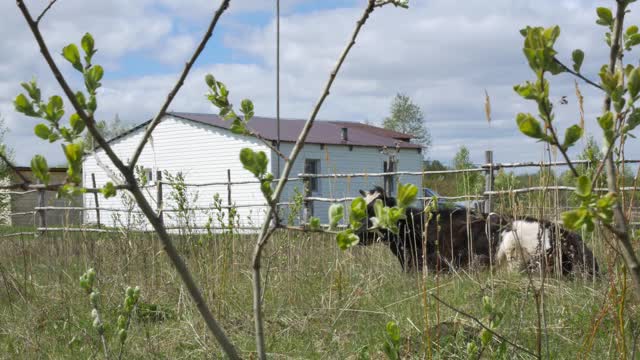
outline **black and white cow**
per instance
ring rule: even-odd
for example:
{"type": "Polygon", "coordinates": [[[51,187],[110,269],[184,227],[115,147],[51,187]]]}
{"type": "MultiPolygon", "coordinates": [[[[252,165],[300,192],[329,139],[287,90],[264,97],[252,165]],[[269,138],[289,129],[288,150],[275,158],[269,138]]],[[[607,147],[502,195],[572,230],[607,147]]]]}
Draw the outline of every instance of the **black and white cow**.
{"type": "Polygon", "coordinates": [[[405,271],[426,269],[440,271],[475,266],[502,265],[511,270],[530,268],[536,265],[543,265],[549,270],[561,270],[563,274],[584,271],[590,274],[598,272],[598,265],[591,251],[584,243],[579,235],[548,221],[529,218],[508,218],[495,213],[485,214],[465,209],[442,209],[426,212],[421,209],[410,207],[406,209],[405,218],[398,223],[399,233],[395,234],[388,231],[369,231],[372,225],[370,218],[373,214],[373,203],[378,199],[382,200],[386,206],[396,206],[396,200],[388,195],[379,186],[367,191],[360,191],[365,200],[369,212],[367,222],[358,232],[362,244],[367,245],[379,240],[388,245],[405,271]]]}
{"type": "Polygon", "coordinates": [[[540,220],[528,217],[506,220],[506,226],[500,228],[500,242],[496,255],[496,263],[505,264],[509,270],[518,270],[536,268],[543,266],[550,271],[560,271],[564,274],[582,272],[594,275],[599,272],[599,266],[592,252],[583,241],[579,234],[568,230],[556,223],[546,220],[540,220]]]}

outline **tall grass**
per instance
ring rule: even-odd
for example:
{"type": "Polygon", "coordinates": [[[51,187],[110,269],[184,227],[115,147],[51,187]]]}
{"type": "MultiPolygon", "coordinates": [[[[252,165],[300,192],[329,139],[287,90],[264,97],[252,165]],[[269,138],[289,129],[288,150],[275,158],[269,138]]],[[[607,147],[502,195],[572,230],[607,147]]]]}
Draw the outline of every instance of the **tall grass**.
{"type": "MultiPolygon", "coordinates": [[[[402,337],[401,355],[406,358],[426,358],[427,347],[434,358],[466,358],[466,345],[479,331],[472,321],[424,296],[424,291],[431,291],[455,307],[482,319],[482,297],[488,295],[505,316],[497,331],[523,347],[536,349],[536,309],[527,277],[519,274],[460,271],[454,274],[426,275],[402,273],[398,262],[383,244],[340,252],[331,236],[280,231],[275,235],[266,252],[265,273],[266,291],[264,301],[268,350],[274,358],[336,359],[341,358],[384,358],[381,347],[385,340],[385,326],[391,319],[399,325],[402,337]]],[[[137,284],[141,289],[140,306],[132,318],[126,353],[131,358],[216,358],[222,357],[153,234],[129,233],[125,235],[68,233],[49,233],[37,238],[22,236],[0,238],[0,358],[102,358],[101,345],[91,326],[90,306],[78,284],[78,277],[90,267],[97,269],[107,341],[116,342],[115,325],[124,289],[137,284]]],[[[640,324],[637,305],[627,301],[624,285],[624,272],[612,263],[614,255],[595,248],[607,274],[595,280],[582,278],[545,280],[545,353],[555,358],[617,359],[631,356],[640,324]]],[[[209,234],[174,238],[197,280],[210,306],[241,351],[248,357],[254,351],[250,268],[251,238],[240,234],[209,234]]],[[[509,358],[531,358],[509,348],[509,358]]]]}

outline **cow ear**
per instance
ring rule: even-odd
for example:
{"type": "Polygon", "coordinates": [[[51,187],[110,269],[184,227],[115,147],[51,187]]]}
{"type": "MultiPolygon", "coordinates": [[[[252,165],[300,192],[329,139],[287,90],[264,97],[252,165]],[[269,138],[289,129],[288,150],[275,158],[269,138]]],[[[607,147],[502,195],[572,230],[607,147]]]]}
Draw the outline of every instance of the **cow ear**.
{"type": "Polygon", "coordinates": [[[367,194],[361,189],[360,188],[359,193],[362,195],[360,196],[366,197],[367,194]]]}

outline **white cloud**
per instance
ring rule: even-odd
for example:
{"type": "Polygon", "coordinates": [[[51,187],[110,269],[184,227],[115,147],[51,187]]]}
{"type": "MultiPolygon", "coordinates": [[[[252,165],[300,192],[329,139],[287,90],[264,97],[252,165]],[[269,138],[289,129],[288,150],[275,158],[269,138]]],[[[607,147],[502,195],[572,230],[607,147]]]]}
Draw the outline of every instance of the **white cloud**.
{"type": "MultiPolygon", "coordinates": [[[[561,25],[562,34],[557,46],[561,58],[568,60],[574,47],[581,47],[587,54],[584,71],[594,77],[606,54],[602,38],[604,29],[595,25],[595,6],[609,3],[604,1],[552,0],[527,1],[435,0],[427,2],[412,1],[413,7],[407,11],[390,7],[378,10],[372,15],[360,36],[320,114],[319,118],[379,122],[387,115],[390,101],[398,91],[410,95],[424,110],[434,144],[429,157],[448,161],[461,145],[470,146],[474,161],[482,161],[484,148],[493,147],[497,161],[539,160],[539,146],[517,132],[513,119],[518,111],[536,112],[535,107],[514,95],[512,85],[533,78],[521,53],[522,38],[517,31],[526,25],[561,25]],[[494,119],[491,126],[486,123],[483,105],[485,88],[491,96],[494,119]]],[[[71,35],[75,38],[87,31],[93,32],[98,43],[100,61],[118,67],[125,55],[141,50],[169,64],[176,64],[185,60],[201,34],[183,30],[186,23],[205,23],[216,4],[202,0],[183,2],[164,0],[160,9],[149,1],[88,3],[77,0],[67,0],[49,14],[44,26],[52,49],[59,49],[71,35]]],[[[213,63],[205,58],[201,59],[171,107],[175,111],[213,112],[205,97],[204,74],[210,72],[229,85],[234,103],[246,97],[254,100],[258,115],[275,115],[275,24],[253,25],[243,18],[244,12],[270,11],[271,3],[255,0],[235,2],[221,24],[225,36],[224,43],[241,63],[213,63]]],[[[358,7],[297,13],[295,6],[306,1],[283,1],[285,9],[281,24],[282,57],[281,92],[283,117],[307,117],[320,92],[361,11],[358,7]]],[[[34,121],[14,115],[10,101],[20,89],[18,83],[36,74],[48,91],[58,89],[44,67],[31,38],[15,9],[4,2],[0,10],[13,15],[0,28],[13,33],[0,43],[0,53],[13,55],[0,58],[0,111],[9,120],[14,134],[10,144],[34,143],[33,147],[17,149],[18,159],[25,164],[35,150],[42,150],[42,144],[30,134],[34,121]]],[[[100,118],[109,119],[118,113],[123,120],[138,123],[152,116],[178,77],[177,73],[105,79],[100,101],[100,118]]],[[[557,106],[557,120],[561,127],[576,123],[578,116],[572,78],[566,74],[553,79],[552,99],[568,96],[569,105],[557,106]]],[[[589,130],[598,134],[594,120],[601,103],[601,94],[580,83],[585,96],[589,130]]],[[[638,17],[631,12],[629,23],[637,23],[638,17]]]]}

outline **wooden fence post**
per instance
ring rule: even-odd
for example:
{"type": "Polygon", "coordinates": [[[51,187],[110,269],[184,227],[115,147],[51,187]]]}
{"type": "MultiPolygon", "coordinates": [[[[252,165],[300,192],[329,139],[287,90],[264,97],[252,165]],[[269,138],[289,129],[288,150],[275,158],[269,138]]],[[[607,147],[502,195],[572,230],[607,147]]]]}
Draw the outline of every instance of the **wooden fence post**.
{"type": "Polygon", "coordinates": [[[310,219],[313,214],[312,201],[306,199],[311,196],[311,178],[305,175],[302,180],[303,180],[303,215],[302,224],[303,226],[309,223],[310,219]]]}
{"type": "Polygon", "coordinates": [[[492,209],[492,195],[487,195],[486,192],[490,192],[494,190],[494,176],[493,155],[493,151],[487,150],[485,153],[485,162],[486,166],[488,166],[485,172],[485,184],[484,207],[484,213],[491,213],[492,209]]]}
{"type": "MultiPolygon", "coordinates": [[[[97,224],[98,228],[101,228],[101,219],[100,214],[99,201],[98,192],[94,192],[94,202],[96,210],[96,216],[97,224]]],[[[92,184],[93,189],[97,189],[96,181],[94,172],[91,174],[92,184]]]]}
{"type": "Polygon", "coordinates": [[[158,216],[161,222],[163,222],[163,199],[162,178],[162,172],[159,170],[157,170],[156,175],[156,192],[157,192],[156,196],[157,210],[158,216]]]}
{"type": "Polygon", "coordinates": [[[39,189],[38,191],[37,206],[40,208],[37,210],[38,218],[38,228],[42,228],[43,229],[47,227],[46,216],[46,211],[47,210],[43,209],[46,205],[45,197],[46,193],[47,192],[43,189],[39,189]]]}
{"type": "Polygon", "coordinates": [[[231,207],[232,203],[231,182],[231,174],[230,169],[227,169],[227,203],[228,209],[227,207],[228,217],[228,223],[229,229],[233,229],[233,216],[231,207]]]}

